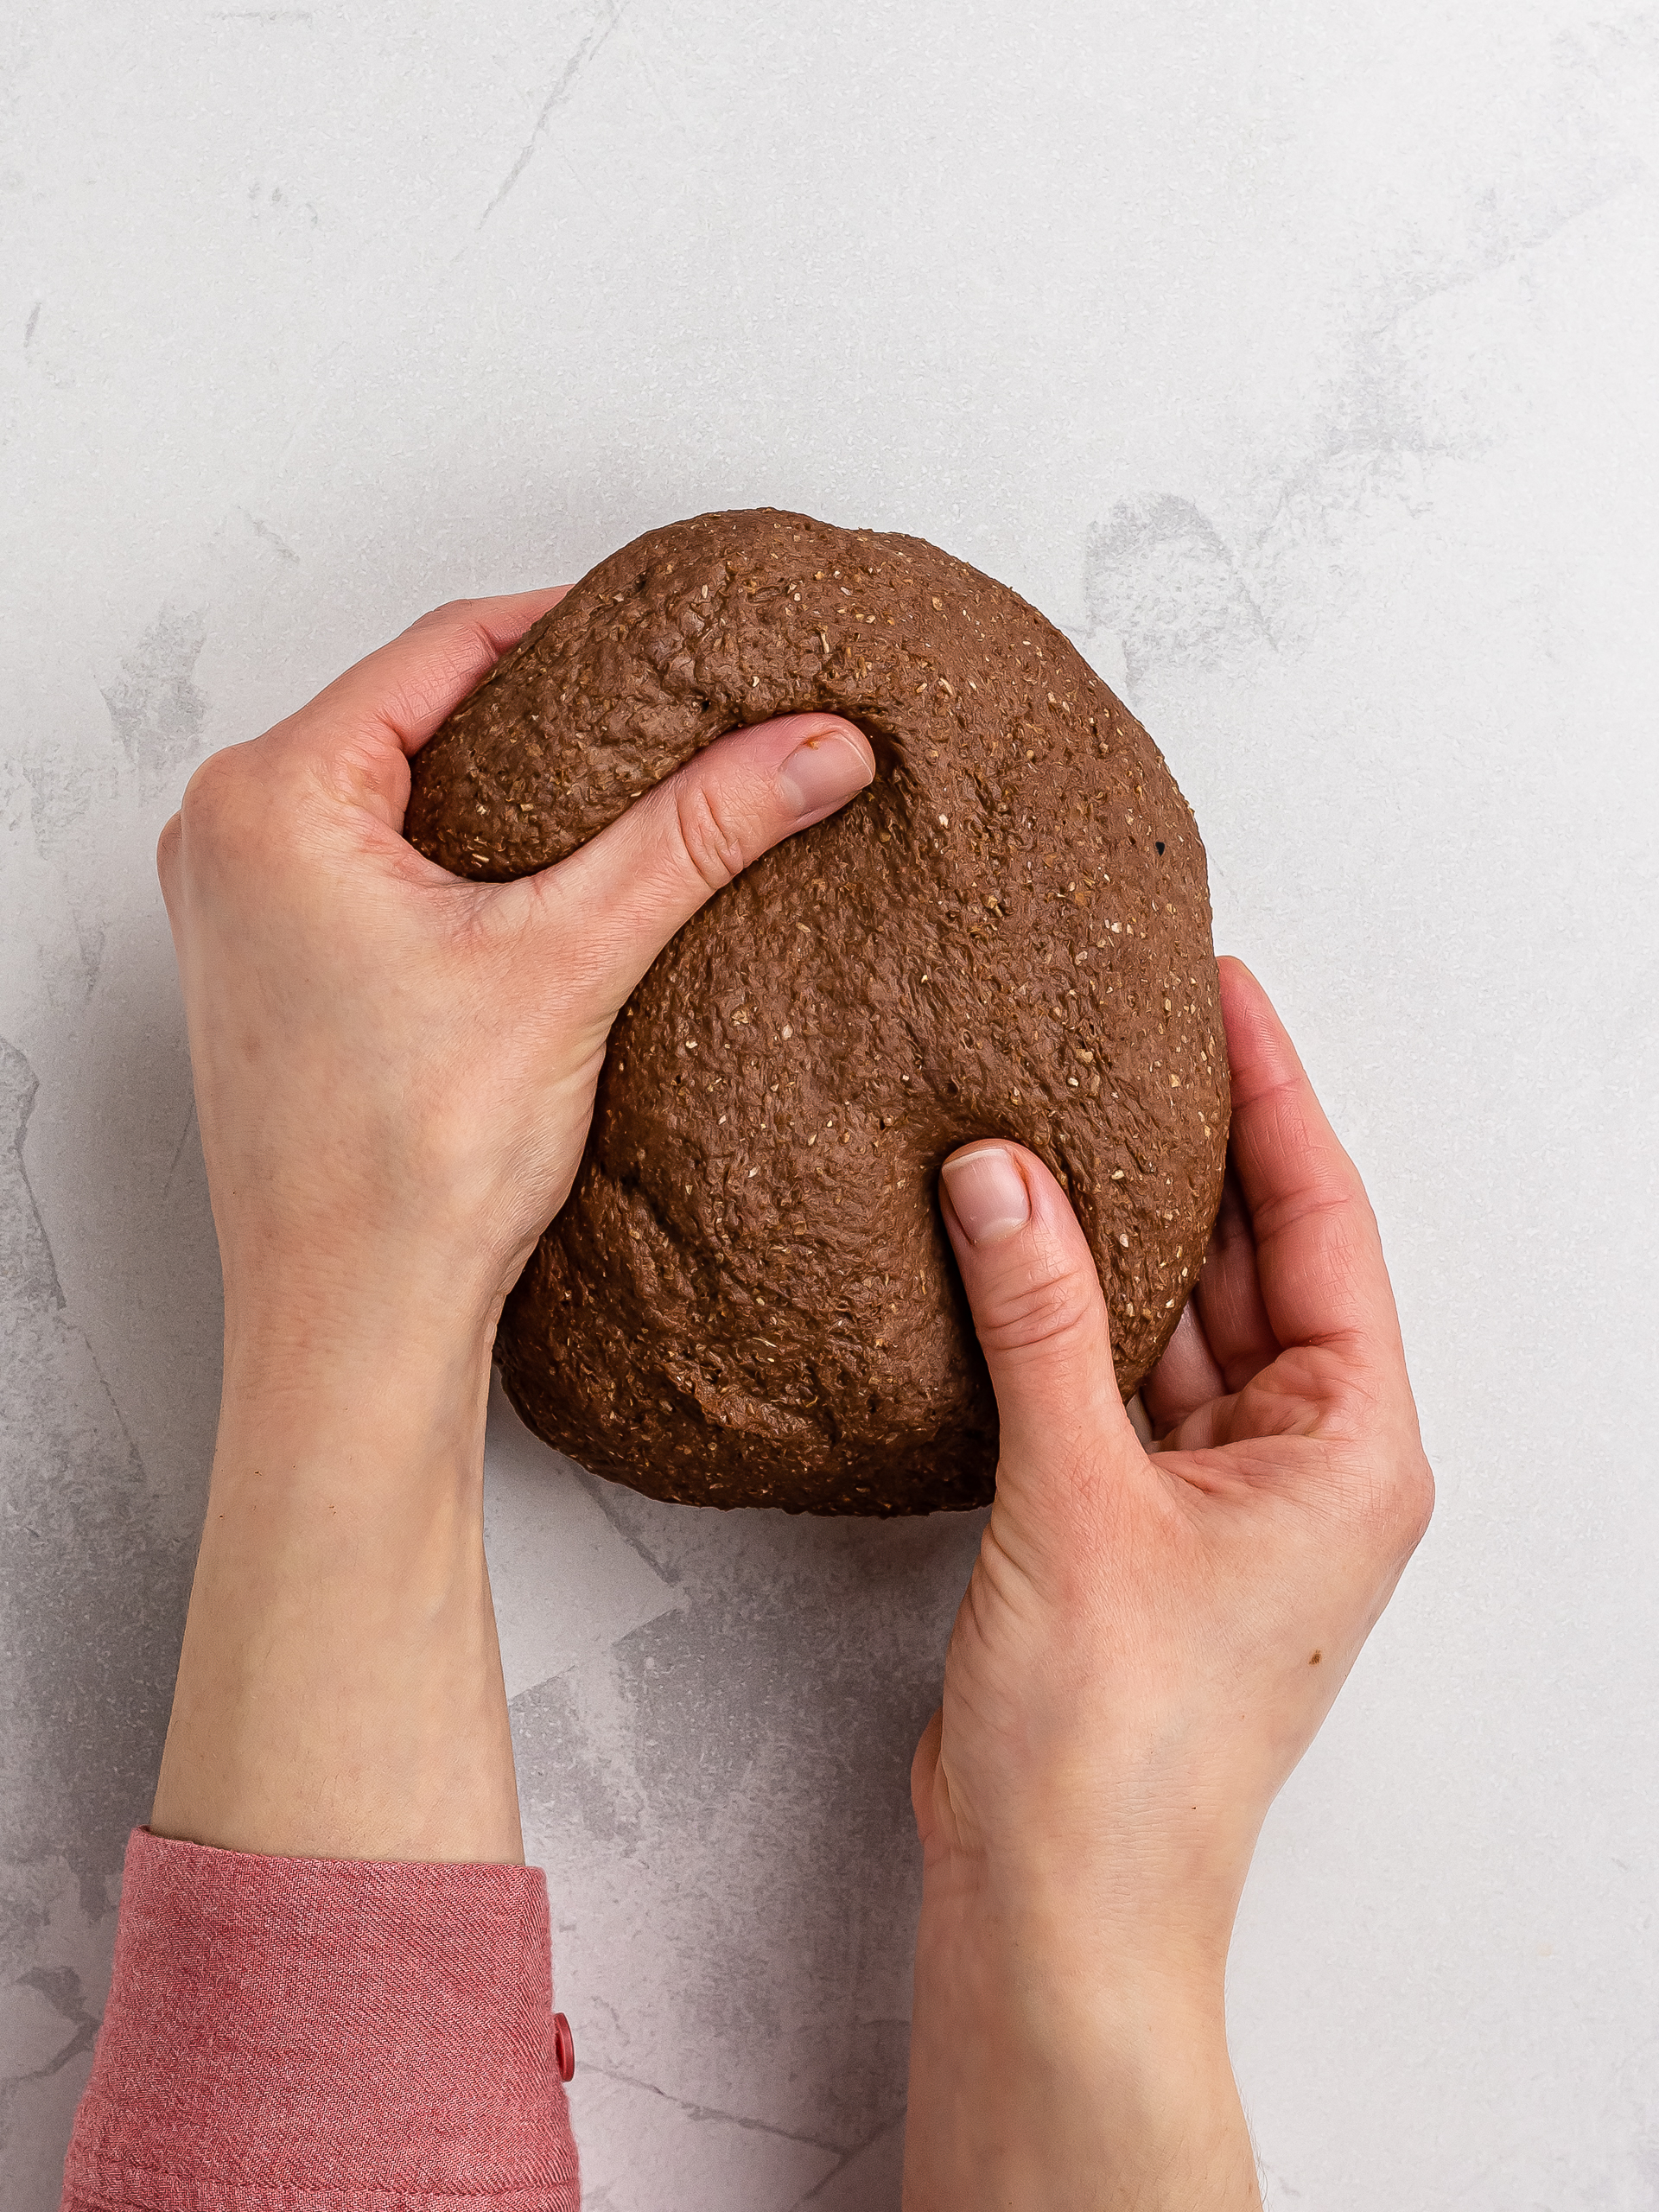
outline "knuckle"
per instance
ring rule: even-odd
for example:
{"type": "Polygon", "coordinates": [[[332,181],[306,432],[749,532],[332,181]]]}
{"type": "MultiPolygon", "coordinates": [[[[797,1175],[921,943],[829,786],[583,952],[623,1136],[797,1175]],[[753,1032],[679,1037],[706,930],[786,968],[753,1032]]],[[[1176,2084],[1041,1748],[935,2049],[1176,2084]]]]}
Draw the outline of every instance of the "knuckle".
{"type": "Polygon", "coordinates": [[[178,818],[188,831],[209,826],[226,798],[232,772],[228,753],[222,752],[213,754],[200,764],[188,779],[181,803],[178,818]]]}
{"type": "Polygon", "coordinates": [[[175,812],[163,826],[157,841],[156,863],[164,897],[168,899],[176,882],[181,835],[181,817],[175,812]]]}
{"type": "Polygon", "coordinates": [[[232,748],[212,755],[196,768],[186,785],[177,814],[178,838],[191,852],[208,855],[233,840],[238,817],[244,811],[242,787],[246,778],[232,748]]]}
{"type": "Polygon", "coordinates": [[[464,598],[458,597],[442,603],[425,611],[408,626],[411,632],[422,632],[434,628],[448,626],[469,620],[474,602],[464,598]]]}
{"type": "Polygon", "coordinates": [[[1384,1392],[1380,1380],[1361,1366],[1345,1363],[1323,1379],[1322,1431],[1330,1438],[1362,1447],[1376,1436],[1385,1412],[1384,1392]]]}
{"type": "Polygon", "coordinates": [[[1045,1256],[1010,1279],[999,1283],[976,1304],[976,1328],[987,1352],[1027,1351],[1039,1347],[1056,1348],[1083,1341],[1090,1327],[1100,1294],[1097,1282],[1075,1265],[1045,1256]]]}
{"type": "Polygon", "coordinates": [[[489,668],[499,656],[498,645],[484,613],[489,602],[476,599],[457,597],[427,611],[409,626],[408,634],[433,635],[435,649],[442,653],[446,671],[460,677],[470,677],[477,667],[489,668]]]}
{"type": "Polygon", "coordinates": [[[1405,1551],[1413,1553],[1425,1536],[1431,1522],[1436,1499],[1436,1486],[1433,1472],[1426,1456],[1419,1450],[1411,1457],[1399,1486],[1398,1510],[1405,1551]]]}
{"type": "Polygon", "coordinates": [[[723,814],[717,795],[701,775],[677,779],[672,790],[674,828],[680,855],[710,894],[723,889],[742,869],[747,860],[744,842],[734,823],[723,814]]]}
{"type": "Polygon", "coordinates": [[[1435,1485],[1429,1465],[1420,1447],[1414,1446],[1397,1452],[1367,1453],[1363,1460],[1356,1503],[1358,1521],[1371,1548],[1399,1566],[1412,1554],[1429,1528],[1435,1500],[1435,1485]]]}
{"type": "Polygon", "coordinates": [[[271,785],[271,774],[256,744],[226,747],[200,764],[188,782],[175,821],[176,858],[188,855],[192,862],[251,865],[264,858],[279,842],[283,811],[271,785]]]}

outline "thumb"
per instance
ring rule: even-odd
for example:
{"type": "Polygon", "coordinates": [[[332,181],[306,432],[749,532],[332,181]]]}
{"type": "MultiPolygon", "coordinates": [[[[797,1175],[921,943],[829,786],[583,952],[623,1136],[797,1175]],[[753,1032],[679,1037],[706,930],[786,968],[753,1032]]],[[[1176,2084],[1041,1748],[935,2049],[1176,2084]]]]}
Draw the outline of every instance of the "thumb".
{"type": "Polygon", "coordinates": [[[822,714],[791,715],[729,733],[701,752],[538,881],[557,892],[559,906],[581,932],[591,986],[610,1015],[620,1006],[669,940],[707,900],[778,842],[827,817],[873,781],[876,763],[869,742],[852,723],[822,714]]]}
{"type": "Polygon", "coordinates": [[[1079,1447],[1096,1453],[1103,1440],[1139,1449],[1116,1385],[1107,1307],[1091,1251],[1065,1193],[1047,1169],[1029,1150],[1001,1141],[980,1141],[950,1155],[940,1171],[941,1208],[995,1394],[1001,1429],[1000,1486],[1012,1471],[1070,1459],[1079,1447]]]}

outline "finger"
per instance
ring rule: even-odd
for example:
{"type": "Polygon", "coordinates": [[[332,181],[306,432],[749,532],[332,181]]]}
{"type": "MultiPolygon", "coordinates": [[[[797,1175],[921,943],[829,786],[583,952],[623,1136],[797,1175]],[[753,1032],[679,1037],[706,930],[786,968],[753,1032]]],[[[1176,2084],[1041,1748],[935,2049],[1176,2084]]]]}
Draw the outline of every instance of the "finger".
{"type": "Polygon", "coordinates": [[[1271,1325],[1262,1293],[1254,1232],[1233,1173],[1224,1179],[1222,1198],[1194,1294],[1206,1341],[1229,1389],[1236,1390],[1276,1357],[1281,1348],[1271,1325]]]}
{"type": "Polygon", "coordinates": [[[511,647],[567,594],[569,586],[488,598],[456,600],[428,612],[397,636],[345,671],[296,717],[315,733],[346,726],[372,727],[407,755],[415,753],[511,647]]]}
{"type": "Polygon", "coordinates": [[[1051,1466],[1092,1455],[1103,1440],[1139,1457],[1141,1449],[1119,1396],[1114,1375],[1107,1308],[1092,1254],[1065,1193],[1047,1169],[1028,1150],[1001,1141],[981,1141],[950,1155],[940,1171],[941,1208],[996,1397],[1002,1443],[999,1486],[1008,1469],[1051,1466]]]}
{"type": "Polygon", "coordinates": [[[576,932],[596,1015],[613,1015],[671,937],[704,903],[772,845],[831,815],[868,785],[875,773],[874,754],[861,730],[837,718],[819,714],[785,717],[730,733],[708,747],[638,802],[596,837],[544,874],[522,880],[524,895],[547,903],[563,933],[576,932]]]}
{"type": "Polygon", "coordinates": [[[321,769],[350,796],[365,801],[394,828],[401,826],[409,785],[407,760],[570,588],[558,587],[497,597],[455,601],[423,615],[404,632],[356,664],[268,735],[266,741],[290,760],[321,769]]]}
{"type": "Polygon", "coordinates": [[[1397,1319],[1376,1220],[1357,1172],[1334,1135],[1285,1030],[1261,986],[1239,961],[1221,963],[1222,998],[1231,1067],[1233,1104],[1230,1157],[1254,1234],[1262,1297],[1269,1325],[1281,1345],[1331,1346],[1353,1365],[1404,1367],[1397,1319]]]}
{"type": "Polygon", "coordinates": [[[1162,1438],[1179,1426],[1192,1412],[1224,1390],[1224,1379],[1208,1343],[1196,1304],[1190,1300],[1181,1315],[1174,1334],[1156,1366],[1142,1382],[1140,1394],[1156,1438],[1162,1438]]]}

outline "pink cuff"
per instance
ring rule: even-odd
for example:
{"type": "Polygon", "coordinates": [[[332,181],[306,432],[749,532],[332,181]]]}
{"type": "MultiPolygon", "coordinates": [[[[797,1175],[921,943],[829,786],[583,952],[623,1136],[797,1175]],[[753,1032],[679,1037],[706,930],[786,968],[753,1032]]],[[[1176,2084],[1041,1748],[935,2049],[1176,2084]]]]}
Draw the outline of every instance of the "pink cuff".
{"type": "Polygon", "coordinates": [[[541,1870],[506,1866],[405,1864],[269,1858],[157,1839],[140,1828],[129,1840],[111,1995],[66,2164],[64,2208],[143,2207],[144,2212],[385,2212],[416,2205],[457,2212],[578,2212],[577,2160],[554,2046],[548,1901],[541,1870]]]}

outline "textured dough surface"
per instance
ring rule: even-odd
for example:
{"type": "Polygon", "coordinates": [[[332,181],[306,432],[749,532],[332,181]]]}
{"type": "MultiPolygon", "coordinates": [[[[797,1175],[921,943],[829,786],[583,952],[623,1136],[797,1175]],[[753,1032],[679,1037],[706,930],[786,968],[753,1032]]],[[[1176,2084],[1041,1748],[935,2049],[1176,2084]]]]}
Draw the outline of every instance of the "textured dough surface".
{"type": "Polygon", "coordinates": [[[1061,633],[1013,592],[925,542],[764,510],[711,514],[652,531],[599,564],[499,665],[415,759],[406,834],[421,850],[459,874],[499,880],[555,863],[725,730],[791,711],[830,709],[858,723],[876,750],[878,779],[842,812],[772,850],[704,907],[652,967],[614,1028],[579,1178],[505,1307],[496,1351],[512,1400],[540,1435],[596,1471],[666,1499],[833,1513],[900,1514],[984,1503],[995,1480],[996,1411],[936,1206],[939,1163],[968,1139],[1001,1135],[1031,1147],[1063,1180],[1090,1240],[1109,1299],[1119,1388],[1127,1397],[1168,1342],[1196,1274],[1221,1194],[1230,1095],[1204,852],[1192,815],[1153,741],[1061,633]]]}

